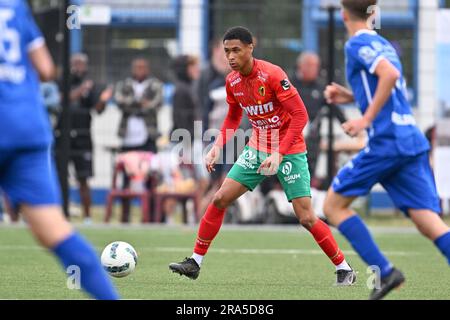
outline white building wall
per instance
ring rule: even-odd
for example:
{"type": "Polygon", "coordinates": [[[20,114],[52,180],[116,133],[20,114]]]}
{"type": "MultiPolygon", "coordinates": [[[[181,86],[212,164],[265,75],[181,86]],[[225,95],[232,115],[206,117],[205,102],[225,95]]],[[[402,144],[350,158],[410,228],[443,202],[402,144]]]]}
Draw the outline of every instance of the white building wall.
{"type": "Polygon", "coordinates": [[[202,52],[203,20],[203,13],[202,6],[204,1],[200,0],[182,0],[181,3],[179,36],[180,46],[180,54],[192,54],[200,57],[202,56],[202,52]]]}
{"type": "Polygon", "coordinates": [[[438,105],[436,90],[436,26],[438,6],[438,0],[419,0],[419,4],[418,57],[418,108],[416,112],[416,118],[421,129],[424,130],[434,124],[435,120],[436,109],[438,105]]]}

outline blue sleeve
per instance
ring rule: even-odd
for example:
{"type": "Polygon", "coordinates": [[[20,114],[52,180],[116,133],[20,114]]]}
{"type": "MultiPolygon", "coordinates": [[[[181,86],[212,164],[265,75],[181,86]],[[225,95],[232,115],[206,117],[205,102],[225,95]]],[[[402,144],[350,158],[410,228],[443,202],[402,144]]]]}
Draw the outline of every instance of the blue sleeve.
{"type": "Polygon", "coordinates": [[[373,44],[369,42],[357,41],[350,41],[346,47],[346,51],[348,59],[352,59],[365,69],[372,74],[374,74],[376,68],[379,62],[384,58],[383,51],[378,49],[374,48],[373,44]]]}
{"type": "Polygon", "coordinates": [[[22,30],[22,34],[23,40],[26,46],[28,51],[40,46],[45,43],[44,37],[43,37],[41,32],[35,22],[34,18],[31,13],[30,9],[26,3],[22,2],[21,10],[23,15],[24,26],[24,30],[22,30]]]}

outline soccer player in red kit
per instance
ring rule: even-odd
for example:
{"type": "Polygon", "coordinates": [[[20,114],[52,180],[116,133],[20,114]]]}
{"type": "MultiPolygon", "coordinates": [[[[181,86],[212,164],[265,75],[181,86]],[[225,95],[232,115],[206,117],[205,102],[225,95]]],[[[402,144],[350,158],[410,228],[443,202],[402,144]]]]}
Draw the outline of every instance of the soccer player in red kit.
{"type": "Polygon", "coordinates": [[[203,258],[222,224],[226,208],[244,193],[255,188],[266,176],[277,174],[289,201],[292,202],[295,213],[301,224],[311,233],[318,244],[336,267],[337,280],[335,284],[344,286],[351,285],[356,281],[356,274],[347,263],[328,226],[314,215],[311,203],[310,180],[306,156],[306,147],[302,132],[308,120],[307,111],[297,91],[290,83],[284,71],[279,67],[265,61],[253,58],[253,38],[251,32],[242,27],[234,27],[226,32],[223,39],[224,48],[227,59],[233,71],[228,75],[226,81],[227,99],[229,110],[220,134],[205,159],[207,169],[210,173],[219,159],[221,148],[232,138],[240,123],[245,111],[253,128],[252,135],[248,144],[228,174],[221,187],[215,195],[200,223],[193,255],[179,263],[172,263],[168,266],[172,271],[193,279],[198,277],[203,258]]]}

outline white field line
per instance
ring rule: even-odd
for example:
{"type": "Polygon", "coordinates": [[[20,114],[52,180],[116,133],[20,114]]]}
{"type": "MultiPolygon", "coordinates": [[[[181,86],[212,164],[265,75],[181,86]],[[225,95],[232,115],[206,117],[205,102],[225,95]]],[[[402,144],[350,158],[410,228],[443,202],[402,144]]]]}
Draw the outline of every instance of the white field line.
{"type": "MultiPolygon", "coordinates": [[[[248,248],[234,249],[212,248],[209,253],[234,254],[245,254],[268,255],[324,255],[324,252],[320,250],[308,249],[256,249],[248,248]]],[[[192,251],[192,248],[170,247],[158,247],[154,248],[146,248],[140,251],[147,251],[146,249],[154,250],[160,252],[184,252],[184,253],[192,251]]],[[[383,251],[384,254],[392,256],[398,256],[419,255],[422,253],[414,251],[383,251]]],[[[345,254],[353,255],[357,255],[357,253],[351,250],[346,250],[345,254]]]]}
{"type": "MultiPolygon", "coordinates": [[[[97,223],[87,226],[81,223],[74,224],[74,226],[79,230],[87,231],[91,230],[106,231],[132,231],[136,230],[163,231],[172,231],[195,232],[199,229],[197,224],[176,225],[156,224],[148,224],[146,225],[137,223],[125,224],[115,224],[97,223]]],[[[226,224],[221,227],[221,230],[244,232],[250,231],[255,232],[288,232],[300,233],[307,232],[307,230],[298,225],[255,225],[251,224],[247,225],[234,225],[226,224]]],[[[370,231],[375,234],[420,234],[415,227],[405,226],[379,226],[373,227],[369,226],[370,231]]],[[[0,223],[0,230],[5,229],[27,229],[26,223],[8,224],[0,223]]],[[[338,230],[332,227],[331,229],[334,234],[339,234],[338,230]]]]}
{"type": "MultiPolygon", "coordinates": [[[[210,253],[231,254],[267,255],[324,255],[323,251],[316,249],[265,249],[245,248],[235,249],[215,248],[211,248],[210,253]]],[[[136,248],[138,252],[160,252],[169,253],[173,252],[180,253],[188,253],[192,251],[192,247],[141,247],[136,248]]],[[[43,251],[47,249],[38,246],[27,245],[0,245],[0,251],[21,250],[26,251],[41,250],[43,251]]],[[[383,253],[389,256],[404,256],[419,255],[422,253],[415,251],[384,251],[383,253]]],[[[353,250],[346,250],[345,255],[358,255],[353,250]]],[[[100,247],[95,248],[99,251],[104,249],[100,247]]]]}

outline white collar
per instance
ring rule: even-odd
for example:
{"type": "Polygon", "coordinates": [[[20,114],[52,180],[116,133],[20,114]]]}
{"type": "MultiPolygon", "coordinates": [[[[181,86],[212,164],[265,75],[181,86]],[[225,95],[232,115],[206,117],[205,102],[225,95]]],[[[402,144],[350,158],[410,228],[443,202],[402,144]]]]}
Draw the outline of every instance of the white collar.
{"type": "Polygon", "coordinates": [[[354,36],[358,36],[362,34],[378,35],[377,34],[377,32],[373,30],[366,29],[362,29],[358,31],[357,31],[354,36]]]}

